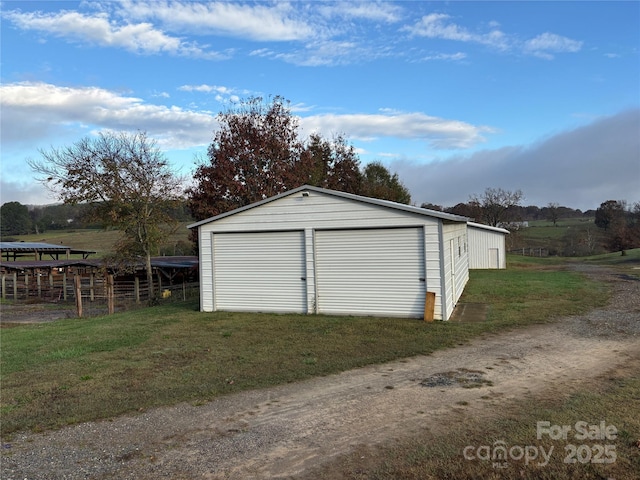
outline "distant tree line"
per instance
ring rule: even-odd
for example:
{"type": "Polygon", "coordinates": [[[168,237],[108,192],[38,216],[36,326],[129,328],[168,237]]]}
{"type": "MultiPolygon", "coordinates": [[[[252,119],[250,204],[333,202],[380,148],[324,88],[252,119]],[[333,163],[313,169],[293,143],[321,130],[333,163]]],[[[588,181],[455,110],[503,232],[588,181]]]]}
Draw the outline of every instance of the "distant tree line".
{"type": "MultiPolygon", "coordinates": [[[[54,230],[85,229],[102,229],[109,227],[102,219],[96,218],[91,214],[92,205],[84,203],[75,205],[67,204],[33,205],[24,205],[16,201],[3,204],[0,208],[0,234],[4,242],[9,238],[16,235],[39,234],[54,230]]],[[[185,198],[179,204],[170,209],[168,214],[178,222],[189,222],[193,221],[185,198]]]]}
{"type": "Polygon", "coordinates": [[[436,204],[424,203],[420,207],[465,216],[487,225],[504,227],[513,232],[518,230],[526,221],[546,220],[557,226],[558,219],[571,219],[582,218],[592,220],[601,231],[597,233],[587,228],[582,233],[581,238],[576,238],[575,232],[568,232],[564,239],[562,250],[553,250],[552,254],[561,254],[566,256],[591,255],[601,248],[610,252],[620,252],[623,256],[626,250],[640,247],[640,201],[629,206],[625,200],[609,200],[602,203],[598,209],[585,211],[561,206],[557,203],[550,203],[545,207],[519,205],[523,197],[522,191],[510,191],[497,188],[487,188],[482,195],[473,194],[468,203],[460,203],[448,209],[436,204]]]}
{"type": "Polygon", "coordinates": [[[626,250],[640,247],[640,202],[637,202],[630,206],[624,201],[609,200],[602,203],[595,213],[595,224],[606,232],[606,248],[610,251],[619,251],[624,255],[626,250]]]}
{"type": "MultiPolygon", "coordinates": [[[[542,220],[546,220],[555,224],[560,219],[576,219],[580,218],[589,219],[594,218],[596,211],[592,209],[584,211],[560,205],[556,203],[551,203],[546,206],[541,207],[533,205],[524,206],[518,205],[510,205],[505,209],[506,217],[512,222],[518,222],[542,220]]],[[[423,203],[420,207],[469,217],[473,218],[482,223],[486,220],[481,210],[480,205],[476,202],[471,201],[466,203],[459,203],[452,207],[444,207],[440,205],[429,203],[423,203]]]]}

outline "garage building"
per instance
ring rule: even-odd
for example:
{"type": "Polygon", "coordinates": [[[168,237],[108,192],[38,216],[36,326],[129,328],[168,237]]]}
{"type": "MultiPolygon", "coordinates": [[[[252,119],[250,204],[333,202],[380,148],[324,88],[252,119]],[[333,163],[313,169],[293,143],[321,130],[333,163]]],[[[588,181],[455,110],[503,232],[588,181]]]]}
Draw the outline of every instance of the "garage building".
{"type": "Polygon", "coordinates": [[[506,229],[470,222],[468,224],[469,252],[469,269],[506,269],[506,236],[510,233],[506,229]]]}
{"type": "Polygon", "coordinates": [[[448,320],[468,280],[468,251],[467,222],[469,218],[311,186],[302,186],[279,195],[190,225],[198,230],[199,244],[201,311],[251,311],[293,313],[419,317],[425,316],[425,298],[435,296],[434,319],[448,320]]]}

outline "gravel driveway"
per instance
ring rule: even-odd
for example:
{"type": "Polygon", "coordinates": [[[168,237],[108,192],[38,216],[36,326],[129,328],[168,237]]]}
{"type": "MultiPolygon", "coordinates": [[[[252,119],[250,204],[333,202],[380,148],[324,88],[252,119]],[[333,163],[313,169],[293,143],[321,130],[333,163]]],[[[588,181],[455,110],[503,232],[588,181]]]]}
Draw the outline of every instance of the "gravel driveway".
{"type": "Polygon", "coordinates": [[[609,306],[581,316],[568,317],[550,325],[538,325],[477,339],[469,344],[432,354],[359,369],[289,385],[229,395],[200,406],[186,403],[104,421],[86,423],[51,432],[18,434],[2,447],[2,478],[6,480],[90,479],[216,479],[287,478],[302,474],[360,446],[373,445],[429,429],[445,428],[452,421],[464,421],[464,415],[477,415],[488,409],[499,409],[502,402],[542,391],[550,386],[592,379],[640,354],[640,280],[597,268],[579,267],[586,273],[610,282],[615,293],[609,306]],[[477,388],[466,388],[468,382],[477,382],[477,388]],[[460,404],[468,405],[462,414],[460,404]]]}

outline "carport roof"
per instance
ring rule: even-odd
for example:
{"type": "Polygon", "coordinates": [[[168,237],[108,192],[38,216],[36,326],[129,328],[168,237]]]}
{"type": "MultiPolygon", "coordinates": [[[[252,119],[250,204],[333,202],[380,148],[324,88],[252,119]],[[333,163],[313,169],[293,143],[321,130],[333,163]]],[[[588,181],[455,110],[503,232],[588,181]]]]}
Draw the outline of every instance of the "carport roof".
{"type": "Polygon", "coordinates": [[[46,253],[60,254],[68,252],[71,254],[77,254],[88,255],[98,253],[95,251],[76,249],[68,246],[39,242],[24,242],[0,242],[0,252],[4,253],[9,252],[21,253],[22,254],[29,252],[46,253]]]}
{"type": "Polygon", "coordinates": [[[467,222],[471,220],[470,218],[422,208],[390,201],[377,199],[344,192],[307,185],[304,185],[266,199],[198,222],[188,225],[187,228],[192,229],[200,226],[268,203],[273,201],[305,191],[321,193],[347,199],[413,213],[436,218],[452,222],[467,222]]]}

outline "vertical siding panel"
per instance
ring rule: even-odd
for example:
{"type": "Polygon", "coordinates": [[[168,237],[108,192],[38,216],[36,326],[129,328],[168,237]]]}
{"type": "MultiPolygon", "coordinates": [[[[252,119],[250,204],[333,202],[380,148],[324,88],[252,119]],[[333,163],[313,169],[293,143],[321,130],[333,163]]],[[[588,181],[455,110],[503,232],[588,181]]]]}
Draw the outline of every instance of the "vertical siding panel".
{"type": "Polygon", "coordinates": [[[307,302],[307,313],[312,314],[317,313],[316,288],[315,248],[315,231],[311,228],[305,228],[304,234],[305,250],[305,272],[306,280],[307,302]]]}
{"type": "Polygon", "coordinates": [[[425,257],[426,281],[425,290],[436,293],[436,300],[434,314],[434,318],[438,320],[445,318],[443,308],[442,267],[440,252],[440,235],[439,222],[433,222],[424,226],[425,257]]]}
{"type": "Polygon", "coordinates": [[[212,252],[213,254],[212,234],[204,229],[199,229],[199,259],[200,293],[200,307],[201,311],[208,312],[214,311],[215,308],[213,298],[214,294],[213,277],[213,263],[212,252]]]}
{"type": "Polygon", "coordinates": [[[440,280],[442,295],[442,319],[447,321],[451,314],[449,309],[450,299],[450,290],[449,292],[451,278],[449,264],[448,246],[446,245],[443,222],[438,222],[438,236],[440,264],[440,280]]]}

